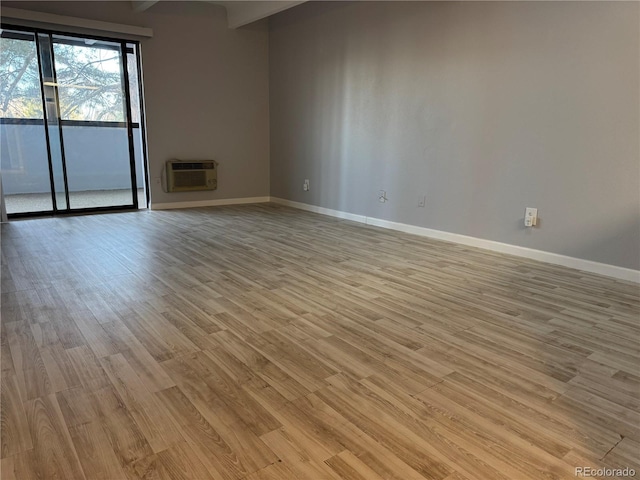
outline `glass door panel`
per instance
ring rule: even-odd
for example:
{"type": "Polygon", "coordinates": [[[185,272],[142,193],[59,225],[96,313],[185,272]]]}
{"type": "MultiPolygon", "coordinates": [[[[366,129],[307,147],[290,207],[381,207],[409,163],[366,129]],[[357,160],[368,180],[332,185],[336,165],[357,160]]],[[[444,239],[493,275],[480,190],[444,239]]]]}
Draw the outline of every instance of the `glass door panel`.
{"type": "Polygon", "coordinates": [[[31,33],[3,30],[0,39],[0,166],[7,214],[18,214],[34,212],[49,212],[55,210],[52,198],[42,94],[38,64],[38,53],[35,34],[31,33]]]}
{"type": "Polygon", "coordinates": [[[59,103],[59,115],[63,139],[70,210],[122,206],[133,206],[137,203],[134,197],[132,159],[131,155],[133,148],[130,144],[127,108],[126,76],[124,71],[122,47],[120,43],[53,35],[53,54],[59,103]]]}

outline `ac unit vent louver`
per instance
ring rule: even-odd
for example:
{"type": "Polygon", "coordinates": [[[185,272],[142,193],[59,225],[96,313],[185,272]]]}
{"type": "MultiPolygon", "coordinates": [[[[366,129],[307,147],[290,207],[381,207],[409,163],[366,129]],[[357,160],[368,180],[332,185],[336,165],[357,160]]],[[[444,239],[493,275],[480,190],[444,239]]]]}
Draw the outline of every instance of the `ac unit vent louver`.
{"type": "Polygon", "coordinates": [[[167,186],[167,192],[173,192],[196,191],[205,190],[213,190],[217,189],[217,162],[212,160],[202,161],[186,161],[172,160],[167,162],[166,166],[167,186]]]}

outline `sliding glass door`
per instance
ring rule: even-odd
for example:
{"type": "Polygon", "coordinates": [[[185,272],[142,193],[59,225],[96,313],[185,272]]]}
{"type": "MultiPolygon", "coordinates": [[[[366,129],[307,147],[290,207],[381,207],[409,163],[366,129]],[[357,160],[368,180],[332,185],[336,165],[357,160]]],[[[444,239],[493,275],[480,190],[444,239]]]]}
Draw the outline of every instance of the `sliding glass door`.
{"type": "Polygon", "coordinates": [[[2,133],[2,180],[8,214],[60,213],[146,207],[143,136],[141,132],[139,75],[135,44],[117,41],[41,32],[26,32],[3,28],[0,69],[3,86],[0,90],[2,133]]]}
{"type": "Polygon", "coordinates": [[[9,214],[28,213],[34,211],[53,211],[55,207],[51,193],[52,180],[49,161],[47,134],[43,106],[43,95],[39,72],[38,51],[35,33],[3,32],[0,47],[0,167],[7,210],[9,214]]]}

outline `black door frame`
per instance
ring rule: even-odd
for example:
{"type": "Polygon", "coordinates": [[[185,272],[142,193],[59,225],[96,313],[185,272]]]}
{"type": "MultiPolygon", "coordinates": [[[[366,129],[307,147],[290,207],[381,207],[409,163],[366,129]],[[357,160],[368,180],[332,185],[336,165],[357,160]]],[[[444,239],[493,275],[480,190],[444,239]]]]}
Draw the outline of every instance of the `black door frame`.
{"type": "MultiPolygon", "coordinates": [[[[135,159],[133,129],[140,128],[143,178],[146,198],[146,208],[149,204],[149,188],[148,167],[141,64],[140,53],[140,41],[126,40],[101,36],[72,33],[48,29],[22,26],[2,23],[0,29],[33,34],[37,53],[38,69],[40,80],[40,88],[43,107],[43,123],[44,127],[52,202],[53,210],[8,214],[8,218],[17,218],[56,215],[67,215],[135,210],[139,209],[137,190],[137,176],[135,159]],[[39,34],[49,35],[50,47],[50,54],[55,83],[56,72],[54,63],[53,40],[54,35],[83,39],[94,39],[118,44],[120,55],[126,118],[126,122],[90,122],[67,120],[63,120],[60,115],[60,107],[58,93],[58,87],[54,85],[60,140],[64,186],[67,208],[59,209],[57,205],[48,120],[41,57],[39,34]],[[70,207],[62,126],[76,124],[121,127],[126,125],[130,163],[132,203],[126,205],[83,208],[72,208],[70,207]],[[134,125],[132,121],[131,98],[131,89],[128,72],[128,54],[134,54],[138,71],[137,87],[139,96],[140,122],[134,125]]],[[[40,119],[15,119],[17,123],[40,123],[40,119]]]]}

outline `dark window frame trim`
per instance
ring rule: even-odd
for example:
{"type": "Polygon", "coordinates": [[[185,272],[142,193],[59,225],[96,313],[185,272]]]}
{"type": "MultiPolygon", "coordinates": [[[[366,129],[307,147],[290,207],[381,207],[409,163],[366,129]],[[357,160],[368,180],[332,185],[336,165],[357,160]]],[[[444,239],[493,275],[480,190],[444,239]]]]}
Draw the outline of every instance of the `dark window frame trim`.
{"type": "MultiPolygon", "coordinates": [[[[68,120],[60,120],[60,123],[64,126],[93,127],[122,128],[127,128],[127,122],[103,121],[68,120]]],[[[44,119],[18,118],[0,117],[0,124],[7,125],[42,125],[45,123],[44,119]]],[[[131,123],[132,128],[140,128],[140,123],[136,122],[131,123]]]]}
{"type": "MultiPolygon", "coordinates": [[[[136,40],[117,38],[84,33],[73,33],[38,27],[26,26],[2,22],[0,25],[0,29],[17,31],[17,33],[23,32],[27,32],[35,34],[39,33],[84,39],[89,35],[93,39],[100,41],[119,44],[110,49],[120,49],[120,43],[123,42],[133,44],[139,47],[140,41],[136,40]]],[[[60,41],[60,43],[65,43],[65,39],[55,39],[60,41]]],[[[80,42],[76,42],[70,41],[69,44],[79,44],[80,42]]],[[[99,47],[109,49],[108,46],[102,45],[99,47]]],[[[127,53],[133,53],[133,49],[126,48],[132,52],[125,52],[127,53]]],[[[12,32],[6,32],[7,34],[14,33],[12,32]]],[[[85,45],[83,41],[81,45],[85,45]]],[[[6,33],[2,32],[3,36],[6,33]]]]}

